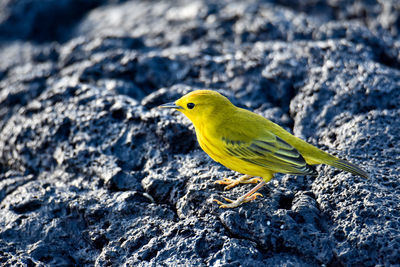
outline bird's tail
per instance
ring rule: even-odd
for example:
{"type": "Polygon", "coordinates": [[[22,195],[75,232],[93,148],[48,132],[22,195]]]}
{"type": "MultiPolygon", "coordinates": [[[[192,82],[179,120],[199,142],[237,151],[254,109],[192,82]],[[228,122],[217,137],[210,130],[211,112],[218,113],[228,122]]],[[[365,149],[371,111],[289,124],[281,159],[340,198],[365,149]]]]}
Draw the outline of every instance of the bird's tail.
{"type": "MultiPolygon", "coordinates": [[[[359,167],[347,161],[338,158],[304,141],[303,140],[292,135],[291,135],[285,140],[290,140],[293,142],[288,142],[297,149],[304,158],[309,166],[310,165],[327,164],[337,168],[351,173],[355,175],[360,176],[367,179],[369,178],[368,174],[359,167]]],[[[281,134],[284,130],[282,128],[281,134]]]]}
{"type": "Polygon", "coordinates": [[[339,169],[349,172],[355,175],[360,176],[367,179],[369,178],[368,174],[363,170],[359,167],[347,161],[339,159],[337,159],[337,158],[333,160],[326,163],[328,164],[339,169]]]}

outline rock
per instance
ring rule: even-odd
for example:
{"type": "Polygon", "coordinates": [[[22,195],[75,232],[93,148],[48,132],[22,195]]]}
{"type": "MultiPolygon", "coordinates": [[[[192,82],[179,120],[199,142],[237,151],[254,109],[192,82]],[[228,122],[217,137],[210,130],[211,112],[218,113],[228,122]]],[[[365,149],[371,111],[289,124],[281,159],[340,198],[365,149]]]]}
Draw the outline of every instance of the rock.
{"type": "Polygon", "coordinates": [[[4,265],[51,265],[66,266],[119,265],[158,266],[162,265],[269,266],[293,265],[310,266],[395,265],[400,262],[399,161],[400,73],[399,8],[395,1],[284,1],[164,1],[70,1],[3,1],[0,6],[0,262],[4,265]],[[308,177],[279,174],[260,191],[264,197],[230,210],[220,209],[212,200],[224,197],[235,198],[250,190],[251,185],[241,185],[227,192],[213,182],[220,178],[240,176],[211,160],[198,146],[192,124],[180,113],[156,108],[161,104],[173,101],[186,93],[198,89],[217,90],[228,97],[235,105],[252,110],[278,123],[291,132],[328,152],[355,163],[368,172],[371,178],[367,180],[327,166],[318,166],[319,177],[308,177]]]}

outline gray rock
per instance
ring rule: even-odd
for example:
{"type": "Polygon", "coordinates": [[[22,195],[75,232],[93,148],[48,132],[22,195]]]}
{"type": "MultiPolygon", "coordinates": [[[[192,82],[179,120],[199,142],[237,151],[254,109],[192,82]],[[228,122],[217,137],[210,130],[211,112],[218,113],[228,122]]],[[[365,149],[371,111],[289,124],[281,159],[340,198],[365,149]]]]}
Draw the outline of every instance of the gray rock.
{"type": "Polygon", "coordinates": [[[260,3],[256,1],[95,1],[88,3],[78,1],[4,1],[0,7],[0,51],[0,263],[4,265],[70,266],[115,265],[154,266],[173,265],[202,266],[392,266],[400,263],[400,212],[399,208],[400,132],[400,68],[399,8],[396,1],[273,1],[260,3]],[[227,192],[212,182],[223,177],[239,175],[211,160],[199,147],[190,121],[181,114],[156,108],[160,104],[172,101],[197,88],[218,90],[239,106],[252,110],[278,123],[298,136],[331,153],[361,166],[372,176],[368,180],[325,166],[318,166],[319,177],[279,175],[260,191],[264,197],[230,210],[219,209],[212,199],[235,198],[250,190],[250,185],[239,186],[227,192]]]}

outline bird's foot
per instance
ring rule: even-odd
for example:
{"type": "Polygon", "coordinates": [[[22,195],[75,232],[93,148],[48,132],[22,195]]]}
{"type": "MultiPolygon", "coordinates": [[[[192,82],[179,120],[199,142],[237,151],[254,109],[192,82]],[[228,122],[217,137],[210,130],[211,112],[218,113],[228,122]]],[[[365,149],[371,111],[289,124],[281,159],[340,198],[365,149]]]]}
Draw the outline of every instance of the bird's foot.
{"type": "Polygon", "coordinates": [[[219,206],[220,204],[220,208],[234,208],[239,206],[244,203],[246,203],[250,201],[255,200],[258,196],[262,196],[262,194],[258,193],[256,193],[259,189],[265,185],[267,183],[264,181],[259,182],[254,188],[247,193],[240,197],[236,200],[232,200],[227,198],[224,198],[226,202],[230,202],[228,203],[224,203],[218,200],[212,200],[215,201],[219,206]]]}
{"type": "Polygon", "coordinates": [[[215,201],[219,206],[220,204],[220,208],[234,208],[240,206],[241,204],[249,202],[254,200],[259,196],[264,196],[260,193],[255,193],[251,195],[246,197],[246,195],[243,196],[238,198],[237,200],[233,200],[228,198],[224,198],[225,201],[230,203],[224,203],[218,200],[214,199],[213,201],[215,201]]]}
{"type": "Polygon", "coordinates": [[[260,178],[252,178],[253,176],[248,175],[244,175],[237,179],[225,178],[221,179],[223,180],[218,180],[213,183],[219,184],[228,185],[224,187],[224,190],[228,190],[240,184],[258,183],[262,181],[262,179],[260,178]]]}

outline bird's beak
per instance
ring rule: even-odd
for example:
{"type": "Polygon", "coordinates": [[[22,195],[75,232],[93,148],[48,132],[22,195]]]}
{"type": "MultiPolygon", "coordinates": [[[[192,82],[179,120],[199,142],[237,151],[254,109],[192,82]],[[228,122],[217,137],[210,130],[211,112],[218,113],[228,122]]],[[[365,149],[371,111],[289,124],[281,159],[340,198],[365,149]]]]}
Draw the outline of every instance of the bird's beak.
{"type": "Polygon", "coordinates": [[[183,109],[182,107],[175,104],[175,102],[169,102],[171,103],[167,103],[159,106],[159,108],[163,108],[176,109],[183,109]]]}

